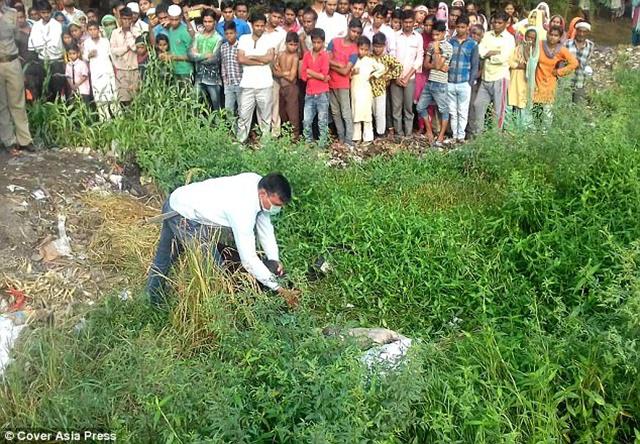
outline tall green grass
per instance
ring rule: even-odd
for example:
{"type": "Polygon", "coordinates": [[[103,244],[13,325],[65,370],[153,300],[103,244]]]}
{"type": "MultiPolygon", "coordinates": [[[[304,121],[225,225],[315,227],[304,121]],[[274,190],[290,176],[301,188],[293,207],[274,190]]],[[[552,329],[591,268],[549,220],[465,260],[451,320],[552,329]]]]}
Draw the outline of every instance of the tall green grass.
{"type": "MultiPolygon", "coordinates": [[[[305,146],[274,140],[255,153],[234,145],[229,124],[221,115],[205,113],[194,98],[183,97],[154,120],[166,97],[157,91],[142,97],[112,122],[78,130],[77,138],[110,148],[113,138],[121,151],[134,156],[167,191],[182,183],[190,173],[195,179],[244,171],[282,171],[293,181],[295,201],[275,222],[283,256],[292,281],[303,290],[302,310],[290,314],[279,299],[247,290],[233,291],[195,256],[188,256],[173,277],[177,294],[171,313],[155,313],[141,298],[127,303],[111,298],[91,314],[86,330],[78,335],[41,328],[24,341],[15,364],[9,369],[0,404],[0,423],[6,428],[32,427],[42,429],[98,427],[117,432],[120,440],[131,442],[434,442],[635,442],[640,436],[639,260],[640,160],[636,99],[640,94],[640,74],[620,73],[617,88],[594,95],[590,112],[561,102],[550,133],[489,134],[459,152],[375,159],[339,170],[329,168],[305,146]],[[392,375],[368,374],[360,363],[357,345],[321,336],[318,328],[327,325],[388,326],[418,340],[405,367],[392,375]],[[321,253],[334,265],[334,271],[321,281],[308,281],[304,275],[310,263],[321,253]]],[[[51,117],[47,135],[59,144],[74,143],[53,122],[66,122],[65,111],[52,105],[39,111],[51,117]]]]}

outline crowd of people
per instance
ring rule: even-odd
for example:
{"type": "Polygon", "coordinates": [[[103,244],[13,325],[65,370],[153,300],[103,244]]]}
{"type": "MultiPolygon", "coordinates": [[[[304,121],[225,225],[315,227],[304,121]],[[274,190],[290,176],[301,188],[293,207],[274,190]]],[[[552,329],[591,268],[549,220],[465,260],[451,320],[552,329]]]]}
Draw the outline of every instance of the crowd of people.
{"type": "Polygon", "coordinates": [[[293,135],[325,147],[334,135],[335,143],[349,147],[383,137],[418,137],[435,146],[459,143],[484,131],[487,112],[492,109],[494,124],[500,129],[507,125],[549,125],[559,77],[569,76],[574,102],[584,100],[586,79],[592,74],[589,62],[595,44],[588,39],[591,27],[584,14],[568,22],[561,15],[552,15],[546,2],[527,12],[511,1],[494,11],[482,11],[474,0],[453,0],[451,4],[429,0],[418,6],[397,6],[390,0],[315,0],[308,6],[274,4],[251,14],[247,2],[187,5],[181,0],[153,4],[148,0],[114,3],[110,14],[102,15],[96,10],[79,10],[73,0],[62,0],[54,7],[46,0],[39,0],[28,10],[17,0],[0,0],[4,3],[0,11],[0,139],[7,148],[32,149],[24,101],[61,98],[85,102],[105,121],[130,104],[144,83],[145,72],[152,60],[162,65],[185,94],[194,87],[212,110],[225,108],[234,120],[238,142],[246,142],[255,121],[262,136],[280,137],[283,125],[290,127],[293,135]]]}

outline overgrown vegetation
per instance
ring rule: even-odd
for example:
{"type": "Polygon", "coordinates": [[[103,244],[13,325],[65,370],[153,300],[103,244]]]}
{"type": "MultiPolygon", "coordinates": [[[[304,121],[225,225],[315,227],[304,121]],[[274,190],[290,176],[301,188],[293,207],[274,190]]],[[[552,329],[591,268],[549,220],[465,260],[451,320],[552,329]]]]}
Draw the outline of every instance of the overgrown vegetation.
{"type": "Polygon", "coordinates": [[[229,128],[217,115],[208,116],[189,98],[170,108],[159,93],[147,92],[126,113],[106,125],[86,126],[71,121],[59,105],[43,105],[32,118],[46,117],[45,133],[50,141],[108,147],[112,138],[124,152],[135,153],[140,163],[167,191],[183,182],[188,173],[196,178],[247,171],[283,170],[294,184],[295,201],[276,222],[284,260],[293,281],[304,290],[303,308],[291,314],[276,297],[247,290],[234,291],[227,280],[198,265],[197,255],[187,255],[174,278],[178,294],[171,313],[155,313],[141,296],[132,302],[111,298],[91,314],[86,328],[79,333],[40,328],[25,340],[3,387],[0,424],[6,429],[106,429],[125,442],[471,442],[633,442],[640,438],[640,317],[639,244],[640,184],[636,97],[640,97],[640,73],[620,73],[616,89],[595,95],[590,113],[562,104],[549,134],[487,135],[459,152],[375,159],[340,170],[326,168],[321,157],[287,141],[269,144],[255,153],[233,145],[229,128]],[[322,336],[318,329],[326,325],[385,326],[417,339],[406,368],[388,375],[370,374],[362,367],[357,346],[322,336]],[[309,264],[321,253],[335,266],[332,275],[315,283],[304,278],[309,264]]]}

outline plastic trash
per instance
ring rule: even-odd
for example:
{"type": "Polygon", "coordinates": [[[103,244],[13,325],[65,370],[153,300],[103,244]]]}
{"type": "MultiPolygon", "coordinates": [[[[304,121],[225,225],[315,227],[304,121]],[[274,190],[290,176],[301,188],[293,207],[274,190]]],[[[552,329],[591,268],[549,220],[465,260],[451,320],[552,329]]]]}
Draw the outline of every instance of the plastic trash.
{"type": "Polygon", "coordinates": [[[5,369],[10,362],[10,353],[21,331],[25,327],[24,323],[18,326],[11,317],[4,315],[0,315],[0,375],[3,375],[5,369]]]}

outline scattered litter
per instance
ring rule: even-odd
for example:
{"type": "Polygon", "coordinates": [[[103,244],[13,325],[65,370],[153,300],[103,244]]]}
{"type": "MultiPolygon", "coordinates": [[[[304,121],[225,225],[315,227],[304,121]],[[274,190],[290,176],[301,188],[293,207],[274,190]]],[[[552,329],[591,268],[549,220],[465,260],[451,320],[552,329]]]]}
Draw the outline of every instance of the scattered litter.
{"type": "Polygon", "coordinates": [[[121,175],[114,174],[110,174],[108,177],[110,182],[118,188],[118,190],[122,190],[122,186],[123,176],[121,175]]]}
{"type": "Polygon", "coordinates": [[[86,320],[83,316],[75,325],[74,327],[74,331],[77,333],[80,333],[86,326],[86,320]]]}
{"type": "Polygon", "coordinates": [[[353,304],[349,303],[348,302],[345,306],[345,308],[355,308],[355,306],[353,304]]]}
{"type": "Polygon", "coordinates": [[[58,230],[59,238],[54,240],[49,236],[42,242],[39,248],[39,253],[45,262],[50,262],[61,256],[71,257],[71,252],[70,239],[67,235],[65,225],[66,217],[60,213],[58,216],[58,230]]]}
{"type": "Polygon", "coordinates": [[[126,301],[130,299],[131,295],[129,290],[128,289],[124,289],[126,290],[121,291],[119,295],[119,299],[122,301],[126,301]]]}
{"type": "Polygon", "coordinates": [[[22,186],[10,184],[6,187],[10,192],[21,191],[27,191],[26,188],[22,187],[22,186]]]}
{"type": "Polygon", "coordinates": [[[42,190],[40,189],[38,189],[32,192],[32,196],[37,200],[43,200],[47,198],[47,197],[46,193],[42,190]]]}
{"type": "Polygon", "coordinates": [[[0,375],[3,374],[6,367],[10,362],[10,353],[21,331],[24,327],[24,323],[17,325],[11,317],[4,315],[0,315],[0,375]]]}

